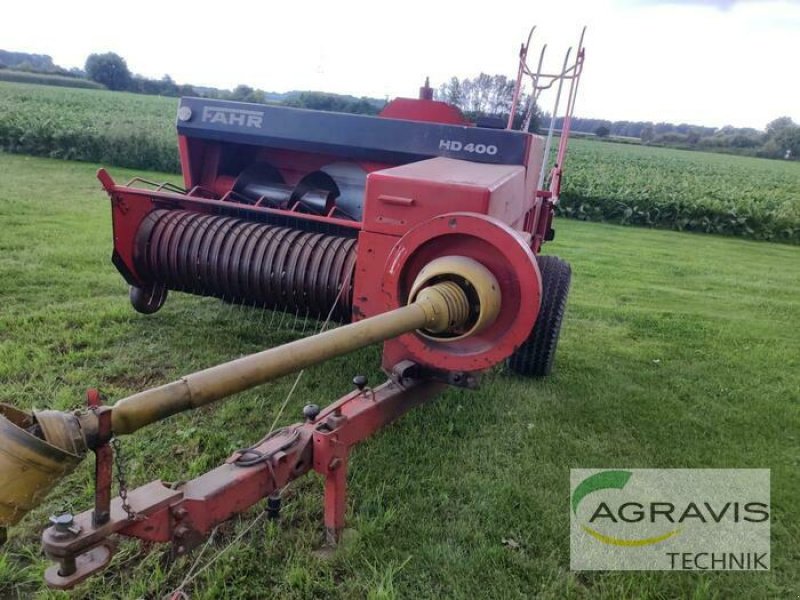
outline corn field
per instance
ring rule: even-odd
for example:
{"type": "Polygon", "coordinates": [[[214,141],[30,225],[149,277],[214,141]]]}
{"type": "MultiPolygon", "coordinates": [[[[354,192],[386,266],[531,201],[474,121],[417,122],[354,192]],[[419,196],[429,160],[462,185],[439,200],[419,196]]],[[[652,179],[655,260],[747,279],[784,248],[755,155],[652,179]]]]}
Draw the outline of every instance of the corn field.
{"type": "MultiPolygon", "coordinates": [[[[570,218],[687,231],[696,231],[800,244],[800,163],[604,142],[587,139],[571,140],[559,214],[570,218]]],[[[0,149],[7,152],[99,163],[103,165],[169,172],[180,170],[174,124],[177,99],[115,92],[0,82],[0,149]]]]}

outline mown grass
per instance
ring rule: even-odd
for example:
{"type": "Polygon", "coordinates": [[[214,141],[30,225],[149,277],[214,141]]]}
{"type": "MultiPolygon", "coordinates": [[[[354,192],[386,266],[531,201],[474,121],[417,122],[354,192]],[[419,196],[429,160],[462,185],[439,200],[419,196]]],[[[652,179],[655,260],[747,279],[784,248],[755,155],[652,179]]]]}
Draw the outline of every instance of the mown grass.
{"type": "MultiPolygon", "coordinates": [[[[348,515],[352,536],[332,558],[323,560],[314,551],[321,546],[322,481],[311,475],[288,488],[280,523],[262,520],[184,588],[192,598],[777,598],[795,597],[800,591],[800,499],[800,249],[790,246],[559,220],[557,241],[546,248],[572,262],[575,277],[555,375],[544,381],[523,380],[496,368],[477,392],[450,390],[432,404],[420,407],[358,448],[351,463],[348,515]],[[578,573],[569,571],[569,469],[573,467],[764,467],[772,469],[772,570],[767,573],[578,573]]],[[[125,285],[110,263],[110,212],[91,165],[0,155],[0,399],[21,406],[68,408],[80,406],[85,388],[97,385],[113,399],[208,365],[301,336],[300,321],[175,293],[160,313],[145,318],[129,308],[125,285]]],[[[132,484],[189,478],[217,465],[234,449],[258,439],[270,425],[293,380],[286,378],[207,409],[176,417],[123,439],[132,484]]],[[[44,589],[39,580],[46,563],[38,553],[38,537],[48,514],[61,509],[83,510],[91,504],[91,460],[86,463],[39,508],[14,529],[0,556],[0,597],[66,598],[44,589]]],[[[158,598],[179,587],[196,556],[169,563],[159,548],[148,551],[126,541],[110,570],[76,589],[75,598],[158,598]]],[[[348,390],[351,375],[362,372],[378,383],[379,348],[371,348],[308,370],[280,422],[292,423],[308,401],[324,405],[348,390]]],[[[258,508],[222,529],[197,565],[201,569],[260,513],[258,508]]],[[[112,170],[121,180],[134,173],[112,170]]]]}
{"type": "MultiPolygon", "coordinates": [[[[579,219],[680,230],[722,234],[800,244],[800,163],[651,147],[636,144],[602,143],[580,138],[572,140],[566,166],[564,194],[559,209],[560,215],[579,219]]],[[[178,172],[179,165],[174,124],[177,99],[108,91],[63,89],[41,86],[0,83],[0,149],[23,154],[99,162],[107,165],[178,172]]]]}

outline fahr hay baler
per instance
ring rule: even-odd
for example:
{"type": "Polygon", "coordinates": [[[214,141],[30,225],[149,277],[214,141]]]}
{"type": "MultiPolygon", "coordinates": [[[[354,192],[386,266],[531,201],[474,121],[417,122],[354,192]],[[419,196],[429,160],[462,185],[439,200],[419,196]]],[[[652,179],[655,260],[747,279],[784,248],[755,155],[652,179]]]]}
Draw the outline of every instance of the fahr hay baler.
{"type": "Polygon", "coordinates": [[[177,130],[185,189],[137,180],[118,186],[103,169],[97,174],[111,200],[114,240],[113,263],[130,286],[131,303],[140,313],[153,313],[162,306],[170,289],[342,323],[334,329],[201,371],[107,405],[90,389],[87,409],[70,413],[51,410],[24,412],[3,404],[0,413],[0,528],[16,523],[92,450],[96,456],[94,508],[78,515],[56,515],[43,534],[44,551],[55,563],[44,575],[49,586],[67,589],[106,566],[113,553],[114,534],[170,544],[176,554],[186,553],[207,537],[215,526],[266,498],[268,511],[277,512],[283,486],[313,469],[324,476],[324,519],[328,542],[335,543],[344,525],[349,449],[414,406],[435,396],[447,385],[476,388],[481,373],[502,362],[521,375],[544,376],[551,370],[570,280],[570,266],[556,258],[537,256],[542,244],[553,237],[552,218],[559,191],[571,117],[584,57],[582,38],[573,61],[567,55],[562,70],[550,75],[527,66],[528,41],[523,47],[509,124],[496,128],[469,124],[455,107],[434,100],[427,82],[418,99],[394,99],[376,118],[197,98],[182,98],[178,111],[177,130]],[[112,498],[113,460],[118,438],[176,413],[201,406],[376,342],[384,342],[382,365],[389,380],[373,389],[357,376],[354,391],[323,409],[311,404],[304,409],[304,422],[272,431],[251,447],[236,451],[221,467],[174,487],[155,481],[112,498]],[[534,99],[552,85],[556,100],[547,137],[526,133],[534,99]],[[560,142],[552,168],[548,168],[549,148],[563,87],[567,99],[560,142]],[[524,76],[533,80],[522,131],[512,129],[524,76]]]}

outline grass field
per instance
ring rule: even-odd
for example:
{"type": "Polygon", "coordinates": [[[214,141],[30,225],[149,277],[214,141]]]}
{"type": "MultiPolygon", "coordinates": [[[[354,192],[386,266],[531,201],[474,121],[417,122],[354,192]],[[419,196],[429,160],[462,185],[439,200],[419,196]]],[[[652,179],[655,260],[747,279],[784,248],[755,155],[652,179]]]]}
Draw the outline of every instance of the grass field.
{"type": "Polygon", "coordinates": [[[179,170],[174,123],[177,99],[127,93],[12,83],[0,81],[0,149],[9,152],[66,159],[101,162],[106,165],[175,171],[179,170]]]}
{"type": "MultiPolygon", "coordinates": [[[[434,403],[421,407],[358,448],[351,463],[349,521],[354,533],[330,560],[316,556],[321,540],[321,480],[311,476],[289,487],[280,524],[260,522],[185,587],[192,598],[480,598],[795,598],[800,591],[800,327],[800,247],[561,220],[557,241],[546,248],[572,262],[575,277],[555,375],[544,381],[525,381],[497,368],[477,392],[450,390],[434,403]],[[569,469],[573,467],[764,467],[772,469],[772,570],[767,573],[576,573],[569,570],[569,469]]],[[[299,337],[301,326],[265,312],[236,307],[213,300],[174,294],[160,313],[144,318],[129,307],[125,285],[109,261],[111,244],[109,207],[91,165],[0,154],[0,400],[24,407],[72,408],[81,404],[85,387],[98,386],[113,399],[190,371],[299,337]]],[[[219,464],[231,451],[256,440],[269,427],[292,382],[289,377],[208,409],[172,418],[123,440],[132,485],[189,478],[219,464]]],[[[0,556],[0,597],[63,597],[44,590],[38,537],[48,514],[62,509],[83,510],[91,504],[91,460],[86,463],[12,533],[0,556]]],[[[158,598],[178,587],[189,572],[194,556],[169,564],[157,548],[149,553],[126,541],[110,571],[75,590],[76,598],[158,598]]],[[[326,404],[348,390],[352,374],[363,373],[380,382],[378,347],[307,370],[281,423],[297,421],[304,403],[326,404]]],[[[201,569],[259,514],[256,510],[218,533],[214,543],[197,564],[201,569]]],[[[133,173],[111,170],[121,180],[133,173]]]]}
{"type": "Polygon", "coordinates": [[[20,71],[4,68],[0,68],[0,81],[29,84],[88,89],[94,89],[105,90],[105,86],[90,80],[51,73],[47,73],[20,71]]]}
{"type": "Polygon", "coordinates": [[[564,191],[559,208],[560,215],[596,221],[722,234],[800,243],[800,163],[738,156],[577,139],[571,141],[566,167],[564,191]]]}
{"type": "MultiPolygon", "coordinates": [[[[641,146],[634,144],[600,143],[587,139],[573,139],[566,166],[564,193],[559,211],[562,215],[586,220],[723,234],[800,244],[800,163],[641,146]]],[[[131,168],[177,171],[179,167],[174,124],[177,99],[103,91],[70,89],[0,82],[0,149],[16,153],[89,161],[131,168]]]]}

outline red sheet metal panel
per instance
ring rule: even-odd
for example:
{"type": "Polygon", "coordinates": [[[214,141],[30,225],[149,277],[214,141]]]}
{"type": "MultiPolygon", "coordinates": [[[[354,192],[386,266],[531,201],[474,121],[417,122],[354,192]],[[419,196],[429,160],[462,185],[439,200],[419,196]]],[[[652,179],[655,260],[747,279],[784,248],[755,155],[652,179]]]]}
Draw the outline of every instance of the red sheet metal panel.
{"type": "Polygon", "coordinates": [[[508,223],[516,222],[525,212],[525,168],[520,166],[491,165],[441,157],[373,172],[368,176],[363,226],[366,231],[398,236],[402,235],[415,225],[447,212],[461,211],[485,214],[508,223]]]}

